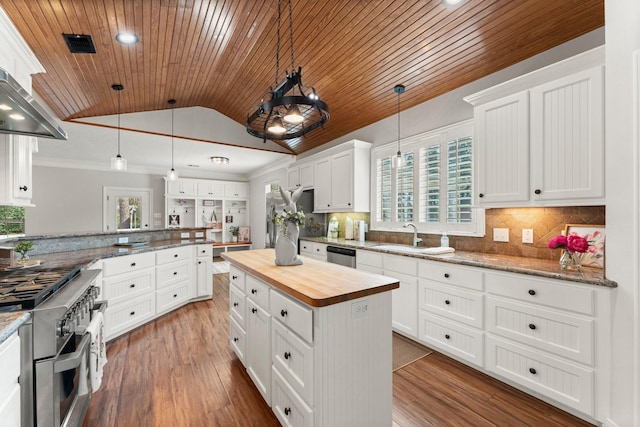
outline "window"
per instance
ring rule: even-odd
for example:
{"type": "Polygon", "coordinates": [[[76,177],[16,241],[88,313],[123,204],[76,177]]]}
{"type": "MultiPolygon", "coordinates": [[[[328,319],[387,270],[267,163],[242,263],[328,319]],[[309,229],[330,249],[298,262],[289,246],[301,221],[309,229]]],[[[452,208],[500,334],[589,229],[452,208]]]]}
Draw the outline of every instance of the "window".
{"type": "Polygon", "coordinates": [[[374,149],[373,156],[375,175],[375,185],[374,213],[372,220],[372,229],[400,229],[404,223],[413,222],[420,232],[440,233],[446,231],[451,234],[484,236],[484,211],[473,206],[473,131],[471,121],[461,123],[429,132],[400,141],[403,158],[403,165],[397,169],[392,168],[392,161],[398,146],[394,143],[374,149]]]}
{"type": "Polygon", "coordinates": [[[17,235],[24,235],[25,229],[25,208],[16,206],[0,206],[0,237],[5,237],[17,235]]]}

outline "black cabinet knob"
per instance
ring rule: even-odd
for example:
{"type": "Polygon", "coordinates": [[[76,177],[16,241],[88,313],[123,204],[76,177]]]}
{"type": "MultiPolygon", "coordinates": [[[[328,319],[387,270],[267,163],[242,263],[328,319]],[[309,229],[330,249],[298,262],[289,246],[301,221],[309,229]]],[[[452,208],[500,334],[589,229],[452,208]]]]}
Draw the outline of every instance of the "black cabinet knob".
{"type": "Polygon", "coordinates": [[[532,289],[531,289],[528,291],[529,295],[533,296],[536,295],[536,291],[532,289]]]}
{"type": "Polygon", "coordinates": [[[22,186],[18,188],[23,191],[27,191],[28,189],[28,187],[26,186],[22,186]]]}
{"type": "Polygon", "coordinates": [[[256,294],[257,292],[257,290],[256,289],[252,289],[251,292],[252,294],[256,294]]]}
{"type": "Polygon", "coordinates": [[[480,198],[483,198],[484,196],[483,192],[482,194],[481,192],[479,195],[480,198]]]}
{"type": "Polygon", "coordinates": [[[444,276],[445,278],[449,278],[450,277],[449,273],[445,273],[444,276]]]}
{"type": "Polygon", "coordinates": [[[233,305],[233,307],[238,307],[239,305],[239,303],[238,302],[234,302],[233,305]]]}
{"type": "Polygon", "coordinates": [[[130,284],[130,288],[135,288],[135,284],[130,284]]]}
{"type": "Polygon", "coordinates": [[[178,256],[178,254],[174,254],[174,258],[177,258],[178,256]]]}
{"type": "Polygon", "coordinates": [[[289,352],[285,352],[284,354],[284,358],[287,360],[291,358],[291,353],[289,352]]]}
{"type": "Polygon", "coordinates": [[[529,368],[529,372],[534,375],[537,373],[536,369],[534,368],[529,368]]]}
{"type": "Polygon", "coordinates": [[[528,325],[531,330],[535,330],[536,329],[536,325],[534,324],[530,324],[528,325]]]}
{"type": "Polygon", "coordinates": [[[536,189],[535,191],[534,189],[534,193],[537,195],[540,195],[542,191],[540,189],[536,189]]]}
{"type": "Polygon", "coordinates": [[[134,262],[130,264],[131,267],[135,267],[136,265],[136,263],[134,262]]]}
{"type": "Polygon", "coordinates": [[[288,313],[287,310],[283,309],[282,309],[280,313],[282,317],[286,317],[288,313]]]}
{"type": "Polygon", "coordinates": [[[286,416],[290,415],[291,413],[291,409],[288,407],[284,409],[284,412],[286,416]]]}
{"type": "Polygon", "coordinates": [[[200,262],[199,260],[198,264],[202,264],[201,260],[200,262]]]}
{"type": "Polygon", "coordinates": [[[450,300],[445,300],[445,304],[448,305],[450,304],[450,300]]]}
{"type": "Polygon", "coordinates": [[[445,334],[445,339],[449,340],[450,339],[450,335],[449,334],[445,334]]]}
{"type": "Polygon", "coordinates": [[[178,295],[177,294],[173,294],[173,297],[176,298],[177,298],[178,295]]]}
{"type": "Polygon", "coordinates": [[[258,310],[256,308],[252,308],[251,311],[251,312],[255,314],[258,310]]]}
{"type": "Polygon", "coordinates": [[[238,342],[239,340],[239,338],[235,337],[233,339],[234,342],[238,342]]]}
{"type": "Polygon", "coordinates": [[[131,311],[133,312],[130,312],[130,316],[131,316],[135,315],[135,311],[131,311]]]}
{"type": "Polygon", "coordinates": [[[238,276],[234,275],[232,276],[232,280],[234,280],[238,279],[238,276]]]}

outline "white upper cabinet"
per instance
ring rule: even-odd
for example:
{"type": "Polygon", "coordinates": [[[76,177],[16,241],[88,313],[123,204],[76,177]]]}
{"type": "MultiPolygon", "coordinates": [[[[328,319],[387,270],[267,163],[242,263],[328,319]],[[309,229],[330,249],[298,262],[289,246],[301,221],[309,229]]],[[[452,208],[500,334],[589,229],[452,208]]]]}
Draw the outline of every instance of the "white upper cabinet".
{"type": "Polygon", "coordinates": [[[0,205],[17,206],[32,206],[31,201],[33,195],[32,170],[32,156],[33,152],[37,152],[37,138],[31,137],[12,135],[4,135],[0,140],[3,146],[0,150],[0,162],[3,166],[4,171],[0,173],[0,205]]]}
{"type": "Polygon", "coordinates": [[[223,198],[225,193],[225,183],[221,181],[201,181],[197,183],[197,193],[198,197],[210,198],[214,198],[219,199],[223,198]]]}
{"type": "Polygon", "coordinates": [[[371,143],[355,140],[328,150],[324,157],[315,161],[314,168],[314,194],[315,200],[314,212],[366,212],[370,210],[369,196],[370,180],[370,153],[371,143]]]}
{"type": "Polygon", "coordinates": [[[197,185],[195,181],[183,180],[178,180],[174,181],[167,181],[167,196],[191,197],[195,197],[197,193],[197,185]]]}
{"type": "Polygon", "coordinates": [[[224,192],[226,198],[234,198],[247,199],[249,192],[249,187],[248,183],[244,182],[228,182],[224,184],[224,192]]]}
{"type": "Polygon", "coordinates": [[[306,189],[313,188],[314,184],[314,162],[309,162],[290,167],[287,174],[288,188],[290,190],[294,190],[300,187],[302,187],[306,189]]]}
{"type": "Polygon", "coordinates": [[[598,48],[465,98],[468,102],[473,103],[476,129],[477,163],[475,168],[477,187],[476,200],[479,205],[490,207],[601,205],[605,202],[604,187],[604,93],[603,74],[604,48],[598,48]]]}

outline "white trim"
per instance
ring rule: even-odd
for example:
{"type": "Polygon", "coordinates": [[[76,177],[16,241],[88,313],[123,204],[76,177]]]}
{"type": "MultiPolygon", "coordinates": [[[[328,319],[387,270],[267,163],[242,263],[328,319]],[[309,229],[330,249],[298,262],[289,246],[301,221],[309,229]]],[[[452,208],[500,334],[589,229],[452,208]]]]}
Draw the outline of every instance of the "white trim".
{"type": "Polygon", "coordinates": [[[148,224],[148,228],[143,228],[132,230],[130,231],[146,231],[154,229],[153,218],[153,197],[154,193],[153,188],[116,187],[114,186],[103,186],[103,196],[102,200],[103,204],[103,219],[102,217],[103,232],[115,233],[124,231],[126,230],[111,230],[107,229],[109,222],[109,204],[106,200],[110,193],[118,192],[129,193],[145,193],[149,196],[147,217],[140,217],[141,226],[145,219],[148,224]]]}
{"type": "MultiPolygon", "coordinates": [[[[634,53],[633,68],[633,109],[633,138],[636,142],[633,145],[635,163],[634,172],[634,194],[637,196],[630,198],[635,205],[633,210],[635,218],[634,223],[636,226],[634,243],[632,246],[633,254],[630,259],[638,260],[639,256],[640,228],[638,195],[640,191],[640,175],[638,169],[638,165],[640,165],[640,152],[639,148],[640,142],[640,49],[634,53]]],[[[633,289],[634,296],[633,301],[633,326],[634,330],[633,357],[634,372],[633,387],[635,399],[632,400],[636,403],[632,409],[633,415],[634,425],[640,425],[640,405],[637,400],[640,396],[640,264],[635,263],[632,281],[635,285],[633,289]]]]}

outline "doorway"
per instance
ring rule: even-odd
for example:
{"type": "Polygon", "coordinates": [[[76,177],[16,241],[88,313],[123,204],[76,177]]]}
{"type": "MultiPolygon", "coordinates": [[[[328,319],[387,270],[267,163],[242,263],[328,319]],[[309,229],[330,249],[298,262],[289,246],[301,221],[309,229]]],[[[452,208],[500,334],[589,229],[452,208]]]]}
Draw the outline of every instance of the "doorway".
{"type": "Polygon", "coordinates": [[[135,188],[103,187],[103,232],[120,231],[148,230],[152,228],[150,224],[153,189],[149,188],[135,188]]]}

